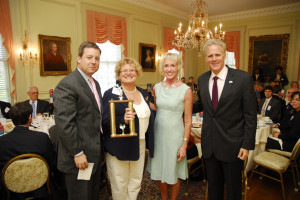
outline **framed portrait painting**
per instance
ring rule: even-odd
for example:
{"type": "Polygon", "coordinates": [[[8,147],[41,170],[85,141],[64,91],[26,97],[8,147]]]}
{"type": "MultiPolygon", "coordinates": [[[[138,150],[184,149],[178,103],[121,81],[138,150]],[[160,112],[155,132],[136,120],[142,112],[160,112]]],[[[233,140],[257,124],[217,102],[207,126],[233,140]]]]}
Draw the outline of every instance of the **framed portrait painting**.
{"type": "Polygon", "coordinates": [[[47,35],[38,35],[39,43],[40,66],[40,75],[43,76],[49,76],[66,75],[70,73],[71,73],[71,63],[70,42],[70,38],[68,37],[46,36],[47,35]]]}
{"type": "Polygon", "coordinates": [[[251,75],[256,69],[260,69],[267,82],[268,82],[271,77],[276,71],[276,67],[280,65],[285,70],[287,66],[288,50],[289,39],[290,35],[288,34],[282,34],[278,35],[271,35],[253,36],[249,38],[249,61],[248,66],[249,66],[248,70],[251,75]]]}
{"type": "Polygon", "coordinates": [[[139,61],[141,65],[144,72],[155,72],[156,69],[155,64],[156,49],[156,45],[140,43],[139,46],[139,61]]]}

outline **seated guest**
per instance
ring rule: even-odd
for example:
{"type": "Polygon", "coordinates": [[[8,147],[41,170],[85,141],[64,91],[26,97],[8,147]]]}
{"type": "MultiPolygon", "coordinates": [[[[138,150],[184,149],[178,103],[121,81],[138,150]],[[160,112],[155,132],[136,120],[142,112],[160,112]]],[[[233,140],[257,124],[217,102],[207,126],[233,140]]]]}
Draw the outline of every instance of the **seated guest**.
{"type": "Polygon", "coordinates": [[[0,113],[1,111],[0,117],[3,117],[8,119],[10,118],[8,112],[10,110],[11,106],[11,104],[3,101],[0,101],[0,109],[1,107],[0,113]]]}
{"type": "Polygon", "coordinates": [[[280,131],[281,132],[274,132],[272,135],[275,139],[269,137],[267,141],[266,148],[271,149],[277,149],[290,152],[292,151],[295,145],[300,137],[300,92],[294,92],[292,95],[292,105],[295,110],[295,111],[291,118],[286,121],[282,122],[279,127],[280,131]],[[278,142],[281,141],[282,143],[278,142]]]}
{"type": "Polygon", "coordinates": [[[281,98],[281,91],[282,89],[279,85],[275,85],[273,88],[273,96],[271,97],[278,99],[280,101],[281,107],[281,115],[280,120],[282,116],[286,109],[286,104],[285,100],[281,98]]]}
{"type": "Polygon", "coordinates": [[[291,103],[291,97],[292,93],[298,91],[298,89],[296,88],[291,88],[287,90],[287,93],[285,98],[286,104],[287,105],[291,103]]]}
{"type": "Polygon", "coordinates": [[[36,115],[39,115],[44,113],[48,113],[50,112],[50,108],[49,103],[48,101],[38,99],[39,91],[37,87],[35,86],[31,86],[28,90],[28,92],[27,93],[30,98],[29,100],[25,101],[26,102],[31,104],[33,109],[32,116],[32,117],[36,117],[36,115]]]}
{"type": "MultiPolygon", "coordinates": [[[[32,117],[32,107],[26,102],[16,103],[10,110],[9,113],[11,118],[13,122],[16,127],[10,132],[0,137],[0,172],[7,162],[13,158],[19,155],[30,153],[38,154],[45,158],[49,165],[51,172],[53,168],[53,148],[50,140],[47,134],[40,132],[28,130],[31,123],[32,117]]],[[[24,199],[28,197],[42,198],[48,196],[46,184],[39,189],[35,191],[27,193],[19,194],[12,193],[11,199],[24,199]]],[[[3,187],[1,194],[1,199],[5,199],[5,192],[3,187]]]]}
{"type": "Polygon", "coordinates": [[[194,90],[194,86],[193,83],[189,82],[187,83],[186,84],[192,89],[193,93],[193,103],[195,103],[198,99],[197,91],[194,90]]]}
{"type": "Polygon", "coordinates": [[[298,81],[292,81],[291,84],[291,88],[295,88],[299,90],[299,85],[298,81]]]}
{"type": "Polygon", "coordinates": [[[283,68],[280,66],[279,65],[276,69],[276,73],[271,77],[270,81],[274,81],[283,88],[285,88],[283,87],[289,83],[287,76],[286,75],[286,74],[283,73],[283,68]]]}
{"type": "Polygon", "coordinates": [[[266,86],[264,91],[266,98],[264,98],[260,101],[259,106],[259,112],[257,113],[261,113],[262,116],[267,116],[275,123],[277,123],[279,119],[281,110],[281,104],[279,100],[275,98],[272,98],[273,92],[273,88],[270,86],[266,86]]]}
{"type": "Polygon", "coordinates": [[[258,68],[255,70],[255,74],[254,72],[252,76],[254,82],[257,81],[261,83],[265,83],[263,82],[265,81],[260,68],[258,68]]]}

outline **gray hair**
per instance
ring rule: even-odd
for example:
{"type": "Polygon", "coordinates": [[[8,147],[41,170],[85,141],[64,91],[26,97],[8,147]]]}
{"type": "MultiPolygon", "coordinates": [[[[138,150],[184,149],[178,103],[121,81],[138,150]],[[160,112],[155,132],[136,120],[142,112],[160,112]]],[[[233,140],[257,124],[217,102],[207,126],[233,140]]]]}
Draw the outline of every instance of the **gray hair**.
{"type": "Polygon", "coordinates": [[[226,44],[220,40],[216,39],[211,39],[207,41],[203,47],[203,51],[205,56],[206,56],[206,51],[209,46],[213,45],[217,45],[221,46],[224,54],[226,54],[226,44]]]}

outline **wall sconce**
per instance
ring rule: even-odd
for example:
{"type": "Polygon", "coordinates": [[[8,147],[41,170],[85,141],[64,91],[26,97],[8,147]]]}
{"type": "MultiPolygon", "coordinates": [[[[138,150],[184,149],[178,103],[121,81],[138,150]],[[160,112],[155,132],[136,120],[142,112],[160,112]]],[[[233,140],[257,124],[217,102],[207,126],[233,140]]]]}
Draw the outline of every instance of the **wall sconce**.
{"type": "Polygon", "coordinates": [[[30,47],[30,40],[26,31],[25,32],[25,36],[21,38],[22,47],[17,49],[17,54],[19,61],[29,60],[33,61],[38,60],[38,58],[37,49],[33,48],[30,47]]]}

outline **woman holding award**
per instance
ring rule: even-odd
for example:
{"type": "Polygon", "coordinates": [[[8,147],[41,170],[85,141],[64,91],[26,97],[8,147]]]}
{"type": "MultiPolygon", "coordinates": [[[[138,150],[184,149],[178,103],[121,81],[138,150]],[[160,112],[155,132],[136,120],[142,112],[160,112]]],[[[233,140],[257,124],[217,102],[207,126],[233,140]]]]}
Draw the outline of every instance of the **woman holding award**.
{"type": "Polygon", "coordinates": [[[154,93],[155,104],[153,109],[157,111],[154,127],[155,139],[155,148],[154,157],[149,159],[147,168],[151,175],[151,179],[156,180],[160,189],[162,200],[169,199],[168,194],[168,188],[170,187],[170,200],[176,200],[176,198],[180,189],[180,179],[185,179],[188,177],[188,173],[186,155],[186,149],[188,145],[190,132],[191,131],[192,117],[193,95],[191,88],[177,79],[179,71],[182,65],[182,59],[176,54],[168,53],[163,56],[161,63],[161,69],[166,79],[153,87],[154,93]]]}
{"type": "Polygon", "coordinates": [[[107,172],[111,185],[113,200],[136,200],[141,187],[141,183],[143,175],[145,156],[145,148],[149,149],[149,153],[150,157],[153,157],[154,149],[154,135],[153,131],[154,121],[154,115],[150,108],[147,90],[135,86],[136,79],[141,75],[141,67],[135,59],[131,58],[122,58],[117,64],[115,69],[116,77],[122,85],[111,88],[104,93],[103,102],[104,109],[103,120],[104,146],[106,153],[107,172]],[[121,137],[111,138],[111,128],[109,100],[119,100],[122,95],[124,100],[133,100],[133,104],[134,112],[131,112],[127,103],[115,103],[115,116],[116,130],[117,134],[122,132],[129,133],[129,121],[134,119],[135,125],[135,131],[139,136],[127,137],[121,137]]]}

